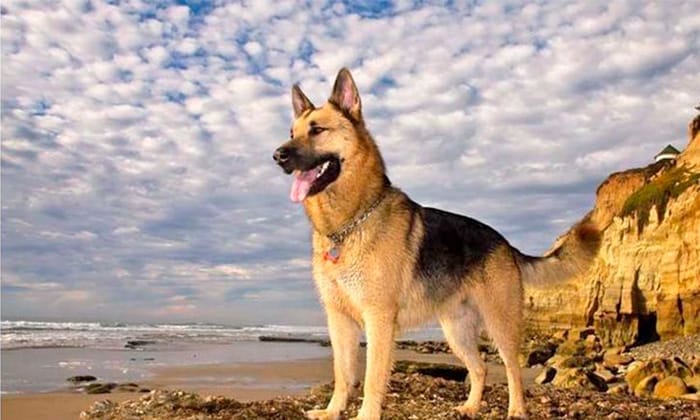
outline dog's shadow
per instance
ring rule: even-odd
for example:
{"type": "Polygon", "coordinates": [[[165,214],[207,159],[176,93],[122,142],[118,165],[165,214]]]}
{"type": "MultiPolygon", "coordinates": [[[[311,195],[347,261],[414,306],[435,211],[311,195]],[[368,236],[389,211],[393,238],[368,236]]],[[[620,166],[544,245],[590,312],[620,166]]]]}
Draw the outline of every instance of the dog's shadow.
{"type": "Polygon", "coordinates": [[[415,373],[436,378],[441,378],[447,380],[464,382],[468,372],[466,368],[459,366],[442,363],[432,363],[408,361],[395,361],[393,372],[398,373],[411,374],[415,373]]]}

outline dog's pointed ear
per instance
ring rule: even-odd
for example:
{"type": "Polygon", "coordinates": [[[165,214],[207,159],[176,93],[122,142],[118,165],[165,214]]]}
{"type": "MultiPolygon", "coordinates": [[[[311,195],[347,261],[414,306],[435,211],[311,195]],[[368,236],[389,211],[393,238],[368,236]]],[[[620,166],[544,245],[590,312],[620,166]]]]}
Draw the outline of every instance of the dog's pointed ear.
{"type": "Polygon", "coordinates": [[[294,113],[295,118],[299,118],[306,110],[315,108],[314,106],[301,89],[298,84],[295,84],[292,89],[292,102],[294,113]]]}
{"type": "Polygon", "coordinates": [[[348,113],[358,121],[362,121],[361,102],[358,90],[350,72],[347,68],[342,68],[338,73],[329,101],[337,106],[343,111],[348,113]]]}

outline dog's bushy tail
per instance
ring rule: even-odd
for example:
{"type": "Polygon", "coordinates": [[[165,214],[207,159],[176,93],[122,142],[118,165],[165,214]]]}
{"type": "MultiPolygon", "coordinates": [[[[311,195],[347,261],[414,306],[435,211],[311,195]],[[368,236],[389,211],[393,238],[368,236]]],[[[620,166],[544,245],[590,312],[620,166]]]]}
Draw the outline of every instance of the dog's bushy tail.
{"type": "Polygon", "coordinates": [[[562,236],[554,248],[543,256],[539,257],[530,256],[520,253],[516,257],[524,282],[533,285],[544,285],[565,280],[573,276],[584,273],[590,266],[597,253],[600,246],[601,238],[600,230],[593,224],[586,217],[562,236]]]}

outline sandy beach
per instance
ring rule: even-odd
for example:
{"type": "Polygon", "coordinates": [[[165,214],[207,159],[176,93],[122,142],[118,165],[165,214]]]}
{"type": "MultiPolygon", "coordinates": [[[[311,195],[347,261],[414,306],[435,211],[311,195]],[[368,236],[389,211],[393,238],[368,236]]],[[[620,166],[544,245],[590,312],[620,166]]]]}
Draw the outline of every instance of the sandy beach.
{"type": "MultiPolygon", "coordinates": [[[[154,368],[152,372],[153,376],[138,384],[149,389],[179,389],[204,395],[217,395],[229,397],[241,401],[266,400],[277,396],[288,395],[293,396],[305,394],[312,386],[332,381],[332,361],[330,357],[311,359],[271,362],[220,364],[210,364],[154,368]]],[[[32,393],[2,396],[2,418],[6,420],[23,420],[44,419],[65,420],[78,418],[80,412],[88,408],[93,402],[108,399],[117,402],[140,397],[133,393],[118,393],[91,395],[63,391],[65,392],[32,393]]],[[[395,360],[406,360],[455,364],[459,365],[457,359],[449,354],[420,354],[406,350],[397,350],[395,360]]],[[[488,383],[505,383],[505,378],[502,365],[490,365],[488,383]]],[[[531,369],[523,369],[525,383],[531,383],[536,372],[531,369]]]]}

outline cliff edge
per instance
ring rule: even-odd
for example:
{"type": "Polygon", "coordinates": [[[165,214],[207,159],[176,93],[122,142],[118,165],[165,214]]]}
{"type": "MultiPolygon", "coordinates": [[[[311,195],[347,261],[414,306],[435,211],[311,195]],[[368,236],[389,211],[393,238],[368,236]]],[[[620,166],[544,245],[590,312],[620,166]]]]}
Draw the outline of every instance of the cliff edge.
{"type": "MultiPolygon", "coordinates": [[[[700,114],[689,125],[689,145],[675,160],[664,160],[645,167],[612,174],[598,187],[594,209],[586,217],[601,230],[601,245],[597,256],[586,273],[559,284],[526,288],[526,302],[527,318],[534,327],[594,326],[604,345],[628,345],[700,332],[700,114]]],[[[556,244],[568,239],[566,234],[556,244]]]]}

